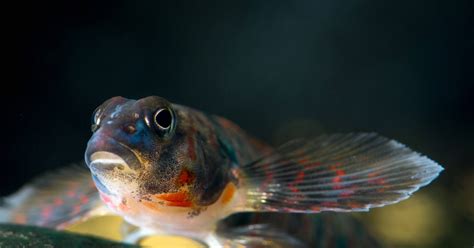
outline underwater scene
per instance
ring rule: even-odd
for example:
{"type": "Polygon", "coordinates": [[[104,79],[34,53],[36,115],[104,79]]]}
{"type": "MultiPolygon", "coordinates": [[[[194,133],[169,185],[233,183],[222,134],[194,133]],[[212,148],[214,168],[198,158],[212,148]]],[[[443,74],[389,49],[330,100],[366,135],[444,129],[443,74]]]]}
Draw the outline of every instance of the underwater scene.
{"type": "Polygon", "coordinates": [[[3,90],[3,137],[0,210],[0,247],[440,247],[472,247],[474,243],[474,150],[473,73],[469,62],[474,54],[474,33],[470,28],[472,4],[468,1],[446,3],[439,1],[399,2],[354,0],[323,3],[311,1],[171,2],[84,1],[66,2],[50,1],[13,6],[23,14],[14,22],[12,70],[12,80],[3,90]]]}

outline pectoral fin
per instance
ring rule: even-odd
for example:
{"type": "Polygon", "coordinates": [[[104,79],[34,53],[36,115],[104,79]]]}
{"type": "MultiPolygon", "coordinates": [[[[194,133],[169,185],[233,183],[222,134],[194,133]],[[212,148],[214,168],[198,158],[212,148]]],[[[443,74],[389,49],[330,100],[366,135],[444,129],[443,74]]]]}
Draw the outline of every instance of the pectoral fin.
{"type": "Polygon", "coordinates": [[[24,224],[62,229],[73,223],[86,218],[91,215],[92,211],[98,208],[102,205],[97,191],[92,180],[89,172],[86,168],[78,166],[71,166],[58,171],[46,174],[36,179],[22,188],[14,194],[3,199],[3,203],[0,209],[0,222],[7,222],[11,223],[24,224]]]}
{"type": "Polygon", "coordinates": [[[436,178],[443,168],[435,162],[424,156],[395,141],[370,133],[343,134],[327,135],[308,140],[297,140],[284,145],[273,152],[250,164],[243,167],[242,171],[249,189],[247,195],[247,208],[258,211],[298,212],[311,213],[325,211],[366,211],[371,208],[396,203],[407,198],[421,187],[426,185],[436,178]]]}

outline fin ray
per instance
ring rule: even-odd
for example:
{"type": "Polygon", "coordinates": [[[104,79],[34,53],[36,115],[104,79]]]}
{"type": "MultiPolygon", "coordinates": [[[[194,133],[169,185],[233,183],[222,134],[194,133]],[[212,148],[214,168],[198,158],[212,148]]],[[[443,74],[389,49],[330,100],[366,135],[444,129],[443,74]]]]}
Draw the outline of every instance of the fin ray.
{"type": "Polygon", "coordinates": [[[62,229],[76,221],[83,219],[94,210],[101,206],[101,202],[97,191],[88,170],[77,165],[73,165],[42,175],[23,187],[16,193],[3,199],[4,203],[0,208],[2,213],[0,222],[7,222],[11,223],[24,224],[62,229]]]}
{"type": "Polygon", "coordinates": [[[378,207],[394,203],[407,198],[414,192],[437,177],[443,168],[428,158],[417,153],[400,143],[372,133],[352,133],[344,134],[325,135],[309,140],[301,139],[290,142],[263,156],[254,162],[241,167],[248,186],[247,208],[259,211],[280,211],[309,213],[324,211],[365,211],[373,207],[378,207]]]}

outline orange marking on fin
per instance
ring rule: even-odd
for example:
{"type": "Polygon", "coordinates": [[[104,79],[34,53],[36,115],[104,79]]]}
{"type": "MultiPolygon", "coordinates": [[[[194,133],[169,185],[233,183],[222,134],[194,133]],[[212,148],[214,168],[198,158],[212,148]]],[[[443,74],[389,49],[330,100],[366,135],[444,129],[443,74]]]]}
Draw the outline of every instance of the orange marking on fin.
{"type": "Polygon", "coordinates": [[[64,203],[63,199],[62,199],[58,197],[54,199],[54,205],[59,206],[64,204],[64,203]]]}
{"type": "Polygon", "coordinates": [[[48,207],[43,208],[41,212],[41,213],[42,218],[46,218],[45,219],[49,218],[52,212],[52,207],[50,206],[46,206],[48,207]]]}
{"type": "Polygon", "coordinates": [[[142,204],[147,207],[153,210],[157,211],[161,210],[159,209],[160,205],[157,204],[157,203],[149,201],[142,201],[142,204]]]}
{"type": "Polygon", "coordinates": [[[294,193],[300,192],[299,191],[299,189],[297,188],[292,184],[290,185],[289,186],[290,190],[294,193]]]}
{"type": "Polygon", "coordinates": [[[178,192],[176,193],[171,193],[155,194],[154,197],[160,200],[164,200],[166,205],[171,206],[184,207],[188,207],[192,206],[192,202],[189,200],[188,193],[184,192],[178,192]]]}
{"type": "Polygon", "coordinates": [[[235,193],[236,189],[235,185],[233,183],[229,183],[225,188],[222,194],[221,202],[224,204],[226,204],[230,202],[230,201],[233,197],[235,193]]]}
{"type": "Polygon", "coordinates": [[[313,211],[319,212],[321,210],[320,207],[316,206],[312,206],[311,209],[313,211]]]}
{"type": "Polygon", "coordinates": [[[192,202],[188,201],[184,201],[182,202],[166,202],[167,207],[168,206],[183,207],[190,207],[192,206],[192,202]]]}
{"type": "Polygon", "coordinates": [[[349,202],[349,204],[348,204],[351,208],[355,209],[356,208],[361,208],[362,206],[362,204],[358,203],[349,202]]]}
{"type": "Polygon", "coordinates": [[[14,219],[14,222],[20,224],[24,224],[28,221],[27,220],[25,215],[16,215],[14,219]]]}
{"type": "Polygon", "coordinates": [[[182,192],[178,192],[176,193],[171,193],[155,194],[154,196],[159,199],[162,200],[175,202],[186,201],[188,197],[187,193],[182,192]]]}
{"type": "Polygon", "coordinates": [[[308,162],[308,159],[301,159],[297,161],[299,162],[297,163],[304,164],[308,162]]]}
{"type": "Polygon", "coordinates": [[[373,173],[369,173],[368,176],[369,177],[373,177],[377,176],[377,173],[375,172],[371,172],[373,173]]]}
{"type": "Polygon", "coordinates": [[[89,200],[89,198],[88,197],[84,195],[85,196],[81,196],[80,202],[83,204],[86,204],[89,200]]]}
{"type": "Polygon", "coordinates": [[[303,180],[305,175],[304,171],[300,171],[297,176],[295,180],[295,184],[301,183],[303,180]]]}
{"type": "Polygon", "coordinates": [[[332,187],[335,189],[339,189],[343,187],[342,186],[338,184],[342,181],[340,176],[337,176],[332,179],[333,183],[334,183],[336,184],[332,187]]]}
{"type": "Polygon", "coordinates": [[[376,179],[368,180],[368,183],[374,184],[383,185],[385,184],[385,180],[382,178],[378,178],[380,179],[376,179]]]}

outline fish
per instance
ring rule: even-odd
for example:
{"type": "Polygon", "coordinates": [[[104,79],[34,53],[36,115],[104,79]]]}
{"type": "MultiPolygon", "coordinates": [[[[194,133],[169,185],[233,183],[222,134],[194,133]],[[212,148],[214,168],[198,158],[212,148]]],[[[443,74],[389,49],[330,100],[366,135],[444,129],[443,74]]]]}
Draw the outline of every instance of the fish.
{"type": "MultiPolygon", "coordinates": [[[[72,223],[110,211],[115,214],[123,217],[126,222],[158,234],[170,234],[187,236],[215,247],[225,245],[224,235],[216,236],[219,223],[231,215],[239,213],[303,214],[307,216],[324,212],[359,212],[396,203],[409,197],[420,188],[427,185],[441,173],[443,167],[427,157],[396,141],[374,133],[340,133],[295,139],[275,148],[252,136],[228,119],[171,102],[159,96],[150,96],[136,100],[116,96],[107,100],[93,111],[91,127],[92,135],[87,144],[84,157],[88,171],[76,168],[44,176],[5,200],[4,215],[12,222],[57,228],[64,228],[72,223]]],[[[233,233],[246,233],[241,230],[266,230],[259,225],[249,225],[233,233]]]]}

